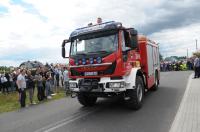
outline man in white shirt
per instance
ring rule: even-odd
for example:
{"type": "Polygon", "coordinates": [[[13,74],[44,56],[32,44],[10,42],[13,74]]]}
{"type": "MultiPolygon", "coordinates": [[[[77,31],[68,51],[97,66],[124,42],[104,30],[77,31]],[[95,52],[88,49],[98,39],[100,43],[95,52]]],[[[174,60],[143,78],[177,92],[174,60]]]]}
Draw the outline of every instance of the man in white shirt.
{"type": "Polygon", "coordinates": [[[23,69],[20,71],[20,73],[17,78],[17,83],[19,91],[20,101],[21,107],[25,107],[26,93],[26,81],[25,77],[26,71],[27,70],[23,69]]]}

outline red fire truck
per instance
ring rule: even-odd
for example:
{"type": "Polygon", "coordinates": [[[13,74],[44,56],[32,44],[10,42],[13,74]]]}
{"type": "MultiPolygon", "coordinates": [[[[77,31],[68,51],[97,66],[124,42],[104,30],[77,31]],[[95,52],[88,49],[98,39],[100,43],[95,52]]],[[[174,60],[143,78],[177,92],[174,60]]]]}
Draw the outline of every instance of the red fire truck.
{"type": "Polygon", "coordinates": [[[107,22],[77,29],[71,33],[69,39],[64,40],[62,44],[62,58],[69,58],[69,89],[73,92],[77,94],[78,101],[85,106],[91,106],[95,104],[98,97],[110,97],[119,96],[123,98],[128,107],[137,110],[141,108],[144,96],[144,92],[150,89],[157,90],[158,88],[160,78],[159,57],[159,47],[155,42],[150,40],[146,37],[142,35],[138,35],[137,31],[133,28],[126,28],[119,22],[110,21],[112,22],[107,22]],[[70,48],[69,57],[66,53],[66,43],[70,44],[70,48]]]}

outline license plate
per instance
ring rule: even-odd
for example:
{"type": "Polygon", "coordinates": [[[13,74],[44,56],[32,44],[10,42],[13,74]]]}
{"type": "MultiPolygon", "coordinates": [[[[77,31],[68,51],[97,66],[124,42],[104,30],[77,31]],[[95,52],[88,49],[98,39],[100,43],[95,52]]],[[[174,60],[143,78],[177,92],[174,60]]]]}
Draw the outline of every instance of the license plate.
{"type": "Polygon", "coordinates": [[[84,72],[85,76],[97,76],[99,74],[96,72],[85,72],[85,74],[84,72]]]}

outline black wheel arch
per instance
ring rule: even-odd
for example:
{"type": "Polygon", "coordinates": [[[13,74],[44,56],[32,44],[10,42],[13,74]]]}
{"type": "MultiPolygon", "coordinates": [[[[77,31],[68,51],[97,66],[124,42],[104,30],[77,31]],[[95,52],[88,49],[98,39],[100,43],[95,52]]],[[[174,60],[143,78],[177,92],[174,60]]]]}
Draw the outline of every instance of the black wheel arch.
{"type": "Polygon", "coordinates": [[[143,75],[145,74],[140,70],[138,70],[136,76],[140,76],[142,79],[144,87],[146,88],[146,83],[147,85],[146,80],[143,75]]]}

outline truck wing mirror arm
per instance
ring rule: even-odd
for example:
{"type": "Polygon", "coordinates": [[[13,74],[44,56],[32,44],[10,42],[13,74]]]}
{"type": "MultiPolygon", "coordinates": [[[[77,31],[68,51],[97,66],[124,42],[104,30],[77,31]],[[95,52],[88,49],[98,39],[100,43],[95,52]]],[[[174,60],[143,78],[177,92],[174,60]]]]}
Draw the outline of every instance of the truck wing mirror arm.
{"type": "Polygon", "coordinates": [[[71,41],[67,39],[68,40],[63,40],[62,45],[62,57],[64,58],[68,58],[70,57],[66,57],[65,54],[66,54],[65,47],[66,43],[69,43],[71,41]]]}

